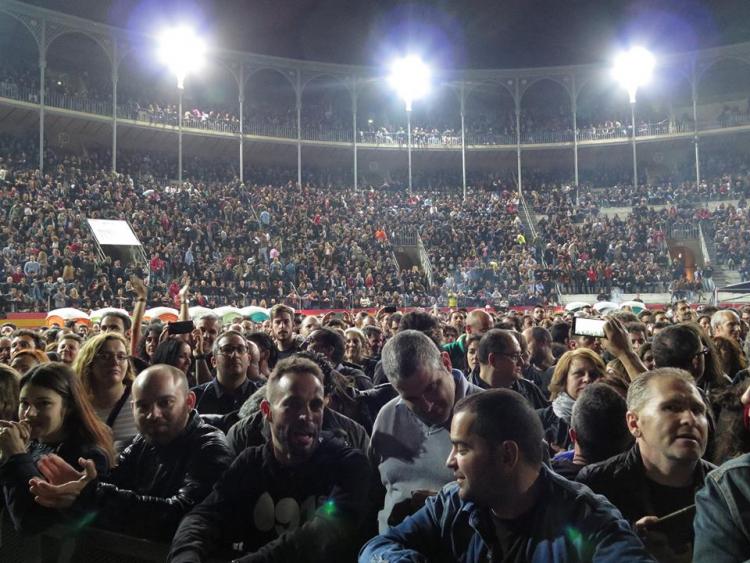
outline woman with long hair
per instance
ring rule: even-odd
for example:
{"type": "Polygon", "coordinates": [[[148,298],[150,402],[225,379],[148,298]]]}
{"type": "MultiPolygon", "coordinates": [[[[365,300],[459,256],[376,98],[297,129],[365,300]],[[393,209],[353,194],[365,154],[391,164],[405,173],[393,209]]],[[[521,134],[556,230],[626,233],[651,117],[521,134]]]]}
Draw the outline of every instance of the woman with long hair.
{"type": "Polygon", "coordinates": [[[561,356],[555,368],[549,387],[552,405],[538,411],[545,430],[545,438],[553,451],[568,450],[571,444],[569,435],[570,421],[574,404],[581,391],[588,385],[604,377],[606,373],[606,367],[599,355],[590,349],[581,347],[567,352],[561,356]]]}
{"type": "Polygon", "coordinates": [[[152,364],[166,364],[177,368],[187,375],[191,367],[192,361],[192,348],[186,341],[176,338],[171,338],[159,343],[152,357],[152,364]]]}
{"type": "Polygon", "coordinates": [[[363,363],[367,355],[367,340],[362,331],[357,328],[348,328],[344,331],[345,341],[345,357],[346,361],[362,370],[363,363]]]}
{"type": "Polygon", "coordinates": [[[97,417],[83,390],[78,378],[71,368],[64,364],[55,362],[37,366],[22,377],[19,384],[20,392],[18,414],[18,421],[0,420],[0,451],[3,459],[0,475],[5,503],[16,530],[27,532],[37,532],[58,521],[62,513],[38,505],[29,491],[29,480],[33,478],[44,479],[40,469],[45,463],[44,455],[54,453],[75,467],[80,457],[94,461],[98,474],[105,475],[116,459],[110,431],[97,417]]]}
{"type": "Polygon", "coordinates": [[[134,416],[129,404],[131,388],[134,377],[134,371],[127,354],[127,341],[121,334],[114,332],[106,332],[89,339],[77,355],[73,368],[81,380],[84,391],[94,408],[96,415],[111,428],[116,448],[120,451],[137,432],[134,416]]]}

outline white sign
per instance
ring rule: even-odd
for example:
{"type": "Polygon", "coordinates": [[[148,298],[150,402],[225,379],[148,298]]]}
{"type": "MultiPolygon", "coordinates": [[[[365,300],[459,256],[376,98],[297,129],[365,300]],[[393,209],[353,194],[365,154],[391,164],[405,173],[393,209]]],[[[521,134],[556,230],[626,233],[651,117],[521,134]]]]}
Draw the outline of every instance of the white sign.
{"type": "Polygon", "coordinates": [[[139,241],[126,221],[115,220],[86,219],[97,241],[100,245],[129,246],[141,246],[139,241]]]}

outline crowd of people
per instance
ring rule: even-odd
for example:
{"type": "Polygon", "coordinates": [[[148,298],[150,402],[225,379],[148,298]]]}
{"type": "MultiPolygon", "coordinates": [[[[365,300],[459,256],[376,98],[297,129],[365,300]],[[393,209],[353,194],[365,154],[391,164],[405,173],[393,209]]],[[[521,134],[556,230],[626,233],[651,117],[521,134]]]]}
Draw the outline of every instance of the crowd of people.
{"type": "Polygon", "coordinates": [[[182,188],[168,183],[171,161],[154,155],[121,154],[118,163],[124,174],[107,173],[108,153],[74,156],[48,150],[46,176],[36,173],[33,143],[4,137],[0,176],[4,223],[1,235],[0,307],[7,312],[72,308],[131,307],[133,295],[126,279],[140,267],[99,256],[85,220],[89,218],[123,219],[130,222],[147,256],[152,285],[149,305],[174,306],[177,290],[187,278],[195,281],[198,303],[207,307],[289,304],[301,309],[369,307],[394,303],[403,306],[459,305],[464,306],[544,304],[554,302],[559,293],[663,292],[708,291],[714,266],[724,266],[748,276],[746,178],[745,172],[708,181],[707,185],[730,184],[739,204],[724,203],[712,211],[680,200],[658,211],[642,201],[624,216],[603,216],[596,191],[549,184],[527,191],[526,202],[538,215],[530,226],[515,188],[500,179],[479,181],[464,198],[455,191],[419,190],[411,196],[386,186],[355,191],[344,187],[274,181],[272,171],[246,185],[226,177],[228,163],[187,160],[186,168],[197,172],[182,188]],[[700,221],[717,260],[688,273],[682,260],[671,257],[665,240],[671,229],[693,228],[700,221]],[[410,233],[419,238],[430,266],[399,266],[394,244],[410,233]]]}
{"type": "Polygon", "coordinates": [[[135,276],[132,315],[112,310],[97,323],[75,320],[37,330],[0,325],[0,485],[3,495],[1,558],[16,561],[55,557],[59,544],[42,539],[49,531],[79,539],[72,552],[77,561],[107,556],[107,544],[83,540],[102,530],[169,545],[168,561],[361,561],[405,560],[686,561],[734,562],[750,557],[741,511],[730,509],[748,503],[747,472],[750,456],[748,368],[750,308],[691,307],[685,300],[657,309],[625,307],[600,317],[590,305],[568,312],[552,307],[399,311],[394,305],[372,312],[304,316],[282,303],[274,306],[265,322],[239,316],[223,321],[211,312],[189,318],[198,290],[188,283],[179,289],[180,322],[142,321],[151,289],[135,276]]]}
{"type": "MultiPolygon", "coordinates": [[[[98,76],[96,72],[59,72],[50,72],[46,94],[48,103],[75,110],[111,114],[111,81],[98,76]]],[[[161,92],[156,85],[146,80],[122,80],[118,97],[118,117],[171,126],[177,125],[179,117],[175,94],[161,92]]],[[[343,103],[334,93],[323,95],[319,87],[302,101],[301,128],[305,139],[351,141],[352,119],[349,103],[343,103]]],[[[294,95],[267,94],[262,98],[247,97],[244,109],[244,130],[249,133],[270,136],[295,137],[297,133],[297,113],[294,95]],[[267,96],[275,97],[278,103],[262,101],[267,96]],[[278,98],[290,99],[281,104],[278,98]]],[[[476,102],[482,107],[467,112],[466,141],[469,145],[516,144],[516,118],[514,110],[487,106],[488,100],[476,102]]],[[[540,143],[573,140],[572,118],[566,105],[551,109],[539,102],[538,107],[523,107],[520,116],[520,135],[523,143],[540,143]]],[[[183,126],[239,134],[240,124],[238,104],[231,95],[226,102],[205,102],[188,96],[183,109],[183,126]]],[[[576,134],[579,141],[632,137],[632,126],[628,116],[611,107],[594,105],[578,117],[576,134]]],[[[445,119],[450,110],[437,107],[416,122],[412,132],[414,147],[457,146],[461,144],[461,131],[457,113],[453,119],[445,119]]],[[[374,115],[358,124],[358,142],[406,146],[404,115],[385,115],[376,108],[360,108],[361,115],[374,115]]],[[[18,61],[0,65],[0,94],[38,103],[39,74],[30,70],[36,65],[18,61]]],[[[663,111],[640,108],[636,127],[638,136],[692,131],[692,121],[686,117],[671,118],[663,111]]],[[[745,121],[748,115],[735,104],[726,106],[716,118],[716,124],[724,127],[745,121]]]]}

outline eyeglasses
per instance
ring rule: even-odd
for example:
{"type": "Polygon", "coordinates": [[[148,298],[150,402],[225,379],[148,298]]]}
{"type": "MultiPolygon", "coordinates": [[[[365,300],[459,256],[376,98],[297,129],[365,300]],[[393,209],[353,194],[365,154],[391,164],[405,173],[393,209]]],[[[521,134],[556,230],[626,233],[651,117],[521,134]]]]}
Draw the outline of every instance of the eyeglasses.
{"type": "Polygon", "coordinates": [[[94,356],[98,359],[102,361],[109,361],[116,360],[118,364],[125,362],[129,357],[125,354],[120,353],[116,354],[106,352],[99,352],[94,356]]]}
{"type": "Polygon", "coordinates": [[[517,352],[519,353],[508,354],[510,353],[504,353],[498,354],[508,358],[515,362],[517,362],[521,361],[523,357],[523,353],[521,352],[517,352]]]}
{"type": "Polygon", "coordinates": [[[247,347],[243,346],[238,346],[236,347],[232,346],[226,346],[219,348],[220,355],[229,356],[235,353],[242,355],[247,353],[247,347]]]}
{"type": "Polygon", "coordinates": [[[696,356],[707,356],[709,353],[709,348],[704,346],[701,351],[698,352],[694,354],[694,358],[696,356]]]}

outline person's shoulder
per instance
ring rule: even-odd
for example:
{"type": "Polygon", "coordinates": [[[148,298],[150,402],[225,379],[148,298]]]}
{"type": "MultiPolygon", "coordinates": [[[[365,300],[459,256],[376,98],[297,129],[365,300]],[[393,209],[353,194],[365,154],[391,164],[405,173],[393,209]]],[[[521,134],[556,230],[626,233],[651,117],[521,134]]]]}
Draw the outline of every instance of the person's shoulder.
{"type": "Polygon", "coordinates": [[[707,479],[716,482],[741,478],[750,482],[750,453],[747,453],[726,462],[708,473],[707,479]]]}
{"type": "Polygon", "coordinates": [[[199,395],[203,394],[206,390],[212,386],[213,382],[213,380],[208,382],[194,386],[189,390],[191,391],[197,395],[199,395]]]}
{"type": "MultiPolygon", "coordinates": [[[[550,505],[556,505],[564,508],[560,509],[568,512],[566,518],[589,517],[593,514],[597,514],[601,517],[616,519],[622,519],[621,515],[617,509],[606,497],[596,493],[587,484],[570,480],[547,469],[545,476],[550,486],[547,491],[548,496],[547,501],[550,505]]],[[[573,525],[574,521],[569,523],[573,525]]]]}
{"type": "Polygon", "coordinates": [[[341,439],[327,433],[324,433],[315,456],[320,463],[327,465],[331,464],[352,466],[357,465],[368,467],[367,457],[361,451],[349,445],[341,439]]]}
{"type": "Polygon", "coordinates": [[[590,485],[590,484],[599,483],[612,480],[616,475],[624,470],[629,466],[628,461],[629,451],[627,451],[599,462],[588,465],[580,471],[575,481],[590,485]]]}
{"type": "Polygon", "coordinates": [[[388,401],[379,411],[375,419],[373,426],[373,435],[377,432],[383,432],[387,433],[393,427],[401,409],[406,407],[401,400],[400,396],[396,396],[388,401]]]}

